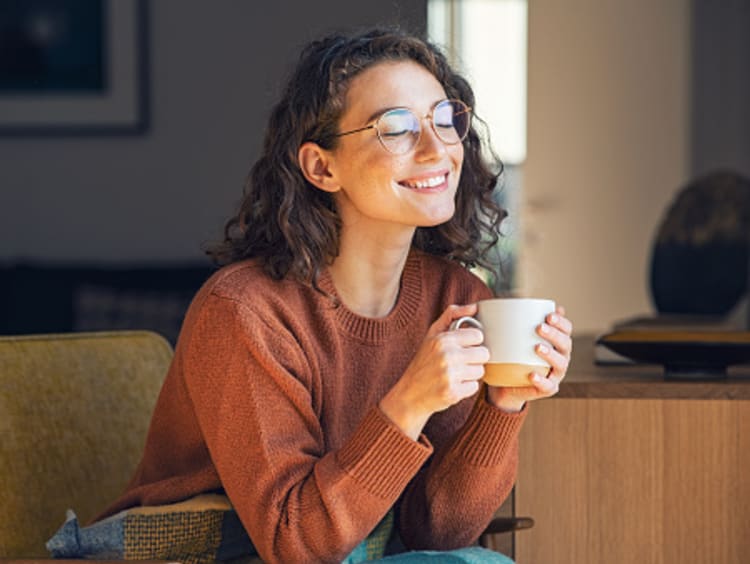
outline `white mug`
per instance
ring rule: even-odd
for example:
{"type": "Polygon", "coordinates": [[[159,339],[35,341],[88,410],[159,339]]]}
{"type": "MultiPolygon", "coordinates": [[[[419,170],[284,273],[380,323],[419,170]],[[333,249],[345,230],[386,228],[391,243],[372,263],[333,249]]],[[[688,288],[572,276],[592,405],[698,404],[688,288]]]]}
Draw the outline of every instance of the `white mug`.
{"type": "Polygon", "coordinates": [[[546,361],[536,354],[535,348],[539,343],[549,344],[536,333],[536,328],[545,321],[546,316],[555,311],[555,301],[546,299],[524,298],[496,298],[478,301],[478,312],[476,317],[462,317],[451,322],[451,329],[455,330],[466,324],[479,328],[484,334],[484,345],[490,350],[490,358],[485,367],[484,381],[489,385],[508,387],[530,386],[529,376],[533,371],[546,376],[551,366],[546,361]]]}

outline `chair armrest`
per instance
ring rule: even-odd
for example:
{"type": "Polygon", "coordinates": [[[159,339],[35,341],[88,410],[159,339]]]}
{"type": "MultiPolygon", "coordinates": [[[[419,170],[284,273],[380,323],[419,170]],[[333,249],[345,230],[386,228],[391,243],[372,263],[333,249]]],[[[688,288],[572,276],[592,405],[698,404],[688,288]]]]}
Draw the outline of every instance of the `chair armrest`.
{"type": "Polygon", "coordinates": [[[495,534],[514,531],[532,528],[534,524],[533,518],[529,517],[495,517],[490,523],[484,531],[482,535],[495,534]]]}

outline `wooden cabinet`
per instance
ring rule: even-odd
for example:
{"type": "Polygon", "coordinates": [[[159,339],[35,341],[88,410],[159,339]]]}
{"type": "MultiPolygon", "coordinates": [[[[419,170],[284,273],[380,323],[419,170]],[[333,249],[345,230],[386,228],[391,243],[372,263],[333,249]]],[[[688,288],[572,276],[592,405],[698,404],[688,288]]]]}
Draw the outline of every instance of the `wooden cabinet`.
{"type": "Polygon", "coordinates": [[[576,343],[575,359],[558,397],[533,403],[520,438],[520,458],[514,513],[534,517],[534,528],[515,534],[515,557],[518,564],[683,563],[729,564],[750,562],[750,370],[740,371],[727,380],[715,382],[665,382],[658,367],[599,368],[593,365],[590,343],[576,343]]]}

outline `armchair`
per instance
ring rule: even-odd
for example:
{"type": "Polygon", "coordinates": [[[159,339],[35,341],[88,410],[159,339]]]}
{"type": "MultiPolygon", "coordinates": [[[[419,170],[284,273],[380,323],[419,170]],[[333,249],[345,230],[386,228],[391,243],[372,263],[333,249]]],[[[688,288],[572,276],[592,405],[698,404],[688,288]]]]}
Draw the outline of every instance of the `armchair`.
{"type": "Polygon", "coordinates": [[[90,519],[120,493],[131,476],[140,457],[152,411],[172,354],[170,344],[156,333],[141,331],[0,337],[0,489],[3,501],[0,505],[0,558],[48,557],[44,542],[58,529],[65,517],[65,509],[73,506],[84,521],[90,519]]]}
{"type": "MultiPolygon", "coordinates": [[[[132,475],[140,458],[152,412],[173,352],[170,344],[162,337],[150,331],[113,331],[105,332],[0,337],[0,489],[3,501],[0,505],[0,559],[49,557],[45,543],[63,523],[65,508],[74,508],[81,522],[87,522],[120,493],[132,475]]],[[[492,548],[490,535],[530,527],[533,520],[511,517],[500,517],[492,522],[482,539],[481,545],[492,548]]]]}

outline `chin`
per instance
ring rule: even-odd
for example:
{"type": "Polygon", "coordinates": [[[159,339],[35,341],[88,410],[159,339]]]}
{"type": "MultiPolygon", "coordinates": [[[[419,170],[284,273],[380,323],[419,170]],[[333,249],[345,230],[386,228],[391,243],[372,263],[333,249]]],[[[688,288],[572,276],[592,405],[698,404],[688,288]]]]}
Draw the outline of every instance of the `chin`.
{"type": "Polygon", "coordinates": [[[444,224],[448,222],[454,217],[455,213],[455,208],[451,206],[451,209],[444,212],[440,213],[431,214],[430,217],[425,219],[424,223],[419,226],[421,227],[435,227],[444,224]]]}

